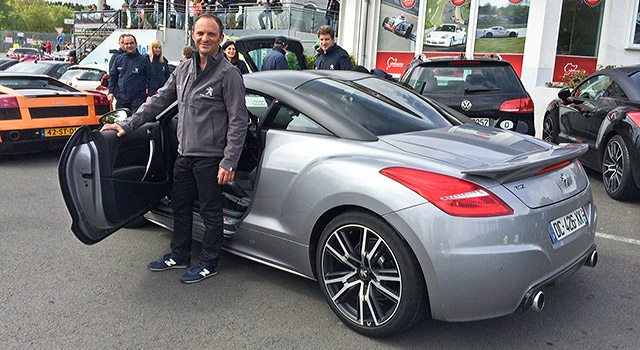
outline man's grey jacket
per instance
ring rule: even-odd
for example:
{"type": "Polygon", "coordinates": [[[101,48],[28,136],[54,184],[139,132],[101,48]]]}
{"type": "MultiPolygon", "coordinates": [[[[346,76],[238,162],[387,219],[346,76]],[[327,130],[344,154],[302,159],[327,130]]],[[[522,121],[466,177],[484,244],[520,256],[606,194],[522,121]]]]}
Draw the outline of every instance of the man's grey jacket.
{"type": "Polygon", "coordinates": [[[220,166],[228,170],[235,170],[242,152],[247,129],[248,115],[245,103],[245,89],[242,76],[237,68],[224,58],[221,48],[216,56],[208,55],[205,69],[198,74],[199,54],[195,52],[193,58],[184,61],[177,67],[163,87],[133,115],[120,125],[127,133],[154,119],[162,111],[177,100],[179,112],[177,134],[179,143],[178,154],[185,156],[212,157],[223,157],[220,166]]]}

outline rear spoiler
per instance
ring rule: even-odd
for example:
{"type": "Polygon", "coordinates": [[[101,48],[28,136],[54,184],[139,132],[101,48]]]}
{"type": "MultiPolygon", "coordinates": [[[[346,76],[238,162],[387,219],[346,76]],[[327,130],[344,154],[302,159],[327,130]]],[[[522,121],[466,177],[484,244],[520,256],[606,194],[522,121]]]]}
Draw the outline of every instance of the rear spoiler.
{"type": "Polygon", "coordinates": [[[501,183],[509,182],[533,176],[538,172],[546,168],[568,161],[573,161],[588,151],[588,145],[584,144],[560,144],[547,151],[521,155],[502,162],[475,167],[462,171],[463,174],[473,175],[485,177],[493,179],[501,183]]]}

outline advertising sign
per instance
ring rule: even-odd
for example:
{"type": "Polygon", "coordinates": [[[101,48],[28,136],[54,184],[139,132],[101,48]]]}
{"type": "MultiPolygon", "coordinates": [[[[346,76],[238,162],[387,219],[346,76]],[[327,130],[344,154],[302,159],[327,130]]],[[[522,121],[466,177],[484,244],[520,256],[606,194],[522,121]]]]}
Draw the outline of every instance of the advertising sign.
{"type": "Polygon", "coordinates": [[[418,9],[419,3],[415,0],[381,0],[380,17],[380,22],[381,26],[378,37],[378,51],[408,52],[414,52],[416,43],[415,30],[418,24],[418,9]]]}
{"type": "Polygon", "coordinates": [[[530,0],[480,0],[478,11],[478,24],[476,33],[475,52],[484,53],[513,53],[522,54],[524,51],[525,42],[527,31],[527,24],[530,5],[530,0]]]}
{"type": "Polygon", "coordinates": [[[423,40],[423,51],[428,52],[455,52],[453,53],[465,52],[468,35],[467,30],[469,21],[471,1],[463,0],[452,0],[448,1],[427,1],[426,17],[425,24],[425,32],[423,40]]]}
{"type": "Polygon", "coordinates": [[[12,36],[5,36],[4,39],[5,42],[8,43],[13,43],[13,39],[12,36]]]}

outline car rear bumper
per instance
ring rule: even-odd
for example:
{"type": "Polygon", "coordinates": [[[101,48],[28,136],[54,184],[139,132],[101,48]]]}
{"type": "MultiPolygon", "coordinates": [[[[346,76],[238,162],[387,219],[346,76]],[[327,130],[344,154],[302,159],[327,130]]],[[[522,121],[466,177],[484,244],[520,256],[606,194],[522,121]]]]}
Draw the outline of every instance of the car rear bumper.
{"type": "Polygon", "coordinates": [[[513,313],[519,310],[531,291],[546,286],[578,269],[593,247],[597,216],[597,210],[592,201],[591,192],[589,188],[569,199],[538,209],[530,209],[523,205],[517,206],[509,200],[516,213],[511,217],[481,218],[463,218],[447,216],[428,203],[383,216],[409,243],[421,266],[427,287],[433,319],[449,321],[470,321],[497,317],[513,313]],[[589,224],[554,244],[551,240],[548,229],[549,222],[580,207],[585,208],[589,224]]]}

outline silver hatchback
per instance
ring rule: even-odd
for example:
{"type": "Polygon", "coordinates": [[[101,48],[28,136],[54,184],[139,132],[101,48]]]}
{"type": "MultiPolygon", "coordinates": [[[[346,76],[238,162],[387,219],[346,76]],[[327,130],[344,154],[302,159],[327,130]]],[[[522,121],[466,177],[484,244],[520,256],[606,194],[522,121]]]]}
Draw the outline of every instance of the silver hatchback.
{"type": "MultiPolygon", "coordinates": [[[[263,72],[245,75],[248,136],[235,180],[224,189],[225,249],[234,254],[317,281],[332,310],[349,327],[368,336],[386,336],[408,329],[425,315],[441,320],[458,321],[486,319],[532,308],[542,310],[546,288],[585,265],[594,266],[598,257],[594,243],[597,213],[586,174],[576,158],[586,151],[582,145],[554,145],[523,134],[477,125],[464,116],[395,83],[356,72],[313,71],[263,72]]],[[[172,165],[177,153],[176,124],[177,108],[174,104],[151,122],[119,139],[114,132],[100,132],[81,127],[68,142],[59,162],[59,178],[65,202],[73,220],[72,232],[85,244],[95,244],[141,215],[170,230],[172,226],[169,191],[172,165]]],[[[194,237],[201,238],[204,225],[198,215],[194,215],[194,237]]],[[[109,117],[127,116],[122,110],[109,117]]]]}

